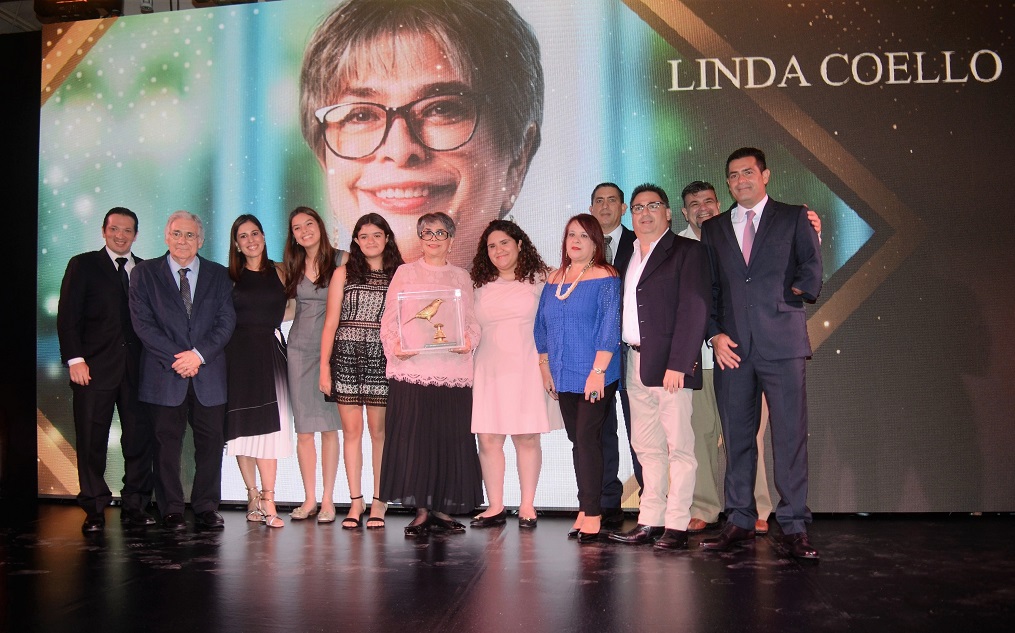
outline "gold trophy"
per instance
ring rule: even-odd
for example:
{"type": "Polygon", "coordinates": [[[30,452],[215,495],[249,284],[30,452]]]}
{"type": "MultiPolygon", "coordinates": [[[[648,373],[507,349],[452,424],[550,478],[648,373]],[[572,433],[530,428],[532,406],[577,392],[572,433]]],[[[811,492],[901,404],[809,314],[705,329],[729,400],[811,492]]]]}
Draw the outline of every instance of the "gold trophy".
{"type": "Polygon", "coordinates": [[[444,300],[437,298],[415,314],[412,318],[405,322],[405,324],[415,319],[423,319],[428,321],[435,329],[435,333],[433,339],[434,344],[441,344],[446,342],[447,338],[443,330],[444,323],[434,323],[431,319],[435,316],[444,300]]]}

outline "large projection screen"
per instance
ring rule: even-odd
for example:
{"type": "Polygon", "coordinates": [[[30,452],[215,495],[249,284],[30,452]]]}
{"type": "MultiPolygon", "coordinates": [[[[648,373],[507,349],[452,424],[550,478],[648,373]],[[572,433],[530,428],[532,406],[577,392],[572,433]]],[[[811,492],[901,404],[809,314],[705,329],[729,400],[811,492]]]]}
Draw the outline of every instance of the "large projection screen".
{"type": "MultiPolygon", "coordinates": [[[[824,291],[807,315],[814,356],[809,365],[811,508],[819,512],[1003,511],[1015,509],[1013,402],[1015,227],[1007,197],[1007,161],[1013,141],[1011,39],[1002,26],[1015,20],[1012,6],[921,3],[710,2],[690,0],[512,0],[538,39],[546,91],[540,142],[509,215],[527,231],[548,263],[557,263],[565,218],[587,210],[593,185],[612,180],[628,192],[643,181],[655,182],[670,192],[676,231],[686,226],[677,209],[682,186],[699,178],[716,184],[723,208],[732,202],[724,183],[724,157],[742,145],[762,147],[768,155],[771,197],[816,208],[823,220],[824,291]]],[[[185,209],[203,216],[208,231],[202,255],[225,263],[231,224],[240,213],[257,214],[266,229],[269,257],[280,260],[288,211],[303,204],[324,215],[334,245],[348,248],[350,221],[371,208],[350,193],[356,174],[322,166],[300,132],[300,69],[303,52],[316,25],[340,4],[334,0],[292,0],[47,26],[43,33],[37,298],[39,495],[71,496],[77,493],[71,397],[55,331],[60,282],[70,256],[101,247],[100,223],[108,208],[125,205],[141,217],[135,253],[148,258],[166,253],[161,227],[172,210],[185,209]]],[[[569,443],[562,430],[543,437],[543,468],[536,501],[543,509],[576,507],[569,443]]],[[[295,458],[281,460],[276,498],[286,502],[304,499],[295,458]]],[[[483,227],[492,216],[480,200],[457,200],[459,222],[483,227]]],[[[223,466],[223,499],[244,499],[243,483],[231,457],[223,466]]],[[[115,422],[106,480],[118,492],[122,468],[115,422]]],[[[519,502],[513,453],[508,442],[507,504],[519,502]]],[[[630,459],[621,451],[627,506],[635,501],[630,459]]],[[[336,501],[349,500],[344,473],[340,470],[336,501]]],[[[365,496],[371,495],[369,462],[364,467],[365,496]]],[[[489,108],[516,107],[508,98],[489,108]]]]}

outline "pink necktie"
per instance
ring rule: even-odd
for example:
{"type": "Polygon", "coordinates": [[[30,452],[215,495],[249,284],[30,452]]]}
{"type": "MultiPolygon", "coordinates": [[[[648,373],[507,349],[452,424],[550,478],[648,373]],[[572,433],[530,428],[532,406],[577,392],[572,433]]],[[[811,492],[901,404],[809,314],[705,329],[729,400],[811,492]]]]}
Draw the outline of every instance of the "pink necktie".
{"type": "Polygon", "coordinates": [[[744,230],[742,250],[745,263],[749,263],[756,231],[753,222],[755,215],[755,211],[752,209],[747,211],[746,216],[746,225],[744,230]]]}

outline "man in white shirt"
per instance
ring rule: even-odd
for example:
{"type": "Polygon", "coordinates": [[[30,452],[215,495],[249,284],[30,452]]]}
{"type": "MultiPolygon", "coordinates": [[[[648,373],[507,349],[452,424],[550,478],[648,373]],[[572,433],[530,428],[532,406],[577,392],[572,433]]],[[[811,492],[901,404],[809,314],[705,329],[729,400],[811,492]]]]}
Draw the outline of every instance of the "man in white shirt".
{"type": "Polygon", "coordinates": [[[707,253],[700,243],[679,237],[670,230],[671,212],[665,190],[646,183],[634,189],[631,208],[636,239],[630,260],[619,271],[623,280],[622,335],[626,350],[625,377],[631,405],[632,445],[642,465],[644,484],[637,527],[627,532],[610,534],[610,539],[629,544],[654,544],[657,548],[671,550],[687,549],[687,530],[695,478],[694,436],[691,428],[692,390],[702,388],[701,351],[711,298],[707,253]]]}

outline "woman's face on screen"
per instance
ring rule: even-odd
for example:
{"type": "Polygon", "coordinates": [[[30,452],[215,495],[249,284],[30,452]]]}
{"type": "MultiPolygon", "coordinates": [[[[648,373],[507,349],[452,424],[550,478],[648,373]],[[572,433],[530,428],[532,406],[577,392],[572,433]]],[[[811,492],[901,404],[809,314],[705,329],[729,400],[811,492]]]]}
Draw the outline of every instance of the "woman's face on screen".
{"type": "MultiPolygon", "coordinates": [[[[442,211],[451,216],[457,227],[457,237],[470,246],[451,256],[451,263],[467,265],[469,251],[474,248],[488,223],[510,208],[510,197],[518,191],[509,174],[511,156],[496,147],[488,108],[480,104],[477,126],[471,138],[456,150],[436,151],[423,145],[410,131],[404,116],[394,116],[384,142],[370,155],[357,159],[341,158],[329,149],[324,150],[324,167],[332,214],[350,232],[360,216],[372,212],[381,214],[391,226],[404,259],[411,262],[421,256],[420,243],[416,235],[416,219],[424,213],[442,211]]],[[[334,104],[361,102],[375,103],[390,108],[398,108],[427,97],[471,91],[470,80],[449,63],[441,48],[430,38],[417,36],[395,43],[388,37],[374,42],[392,58],[358,74],[334,100],[334,104]]]]}

